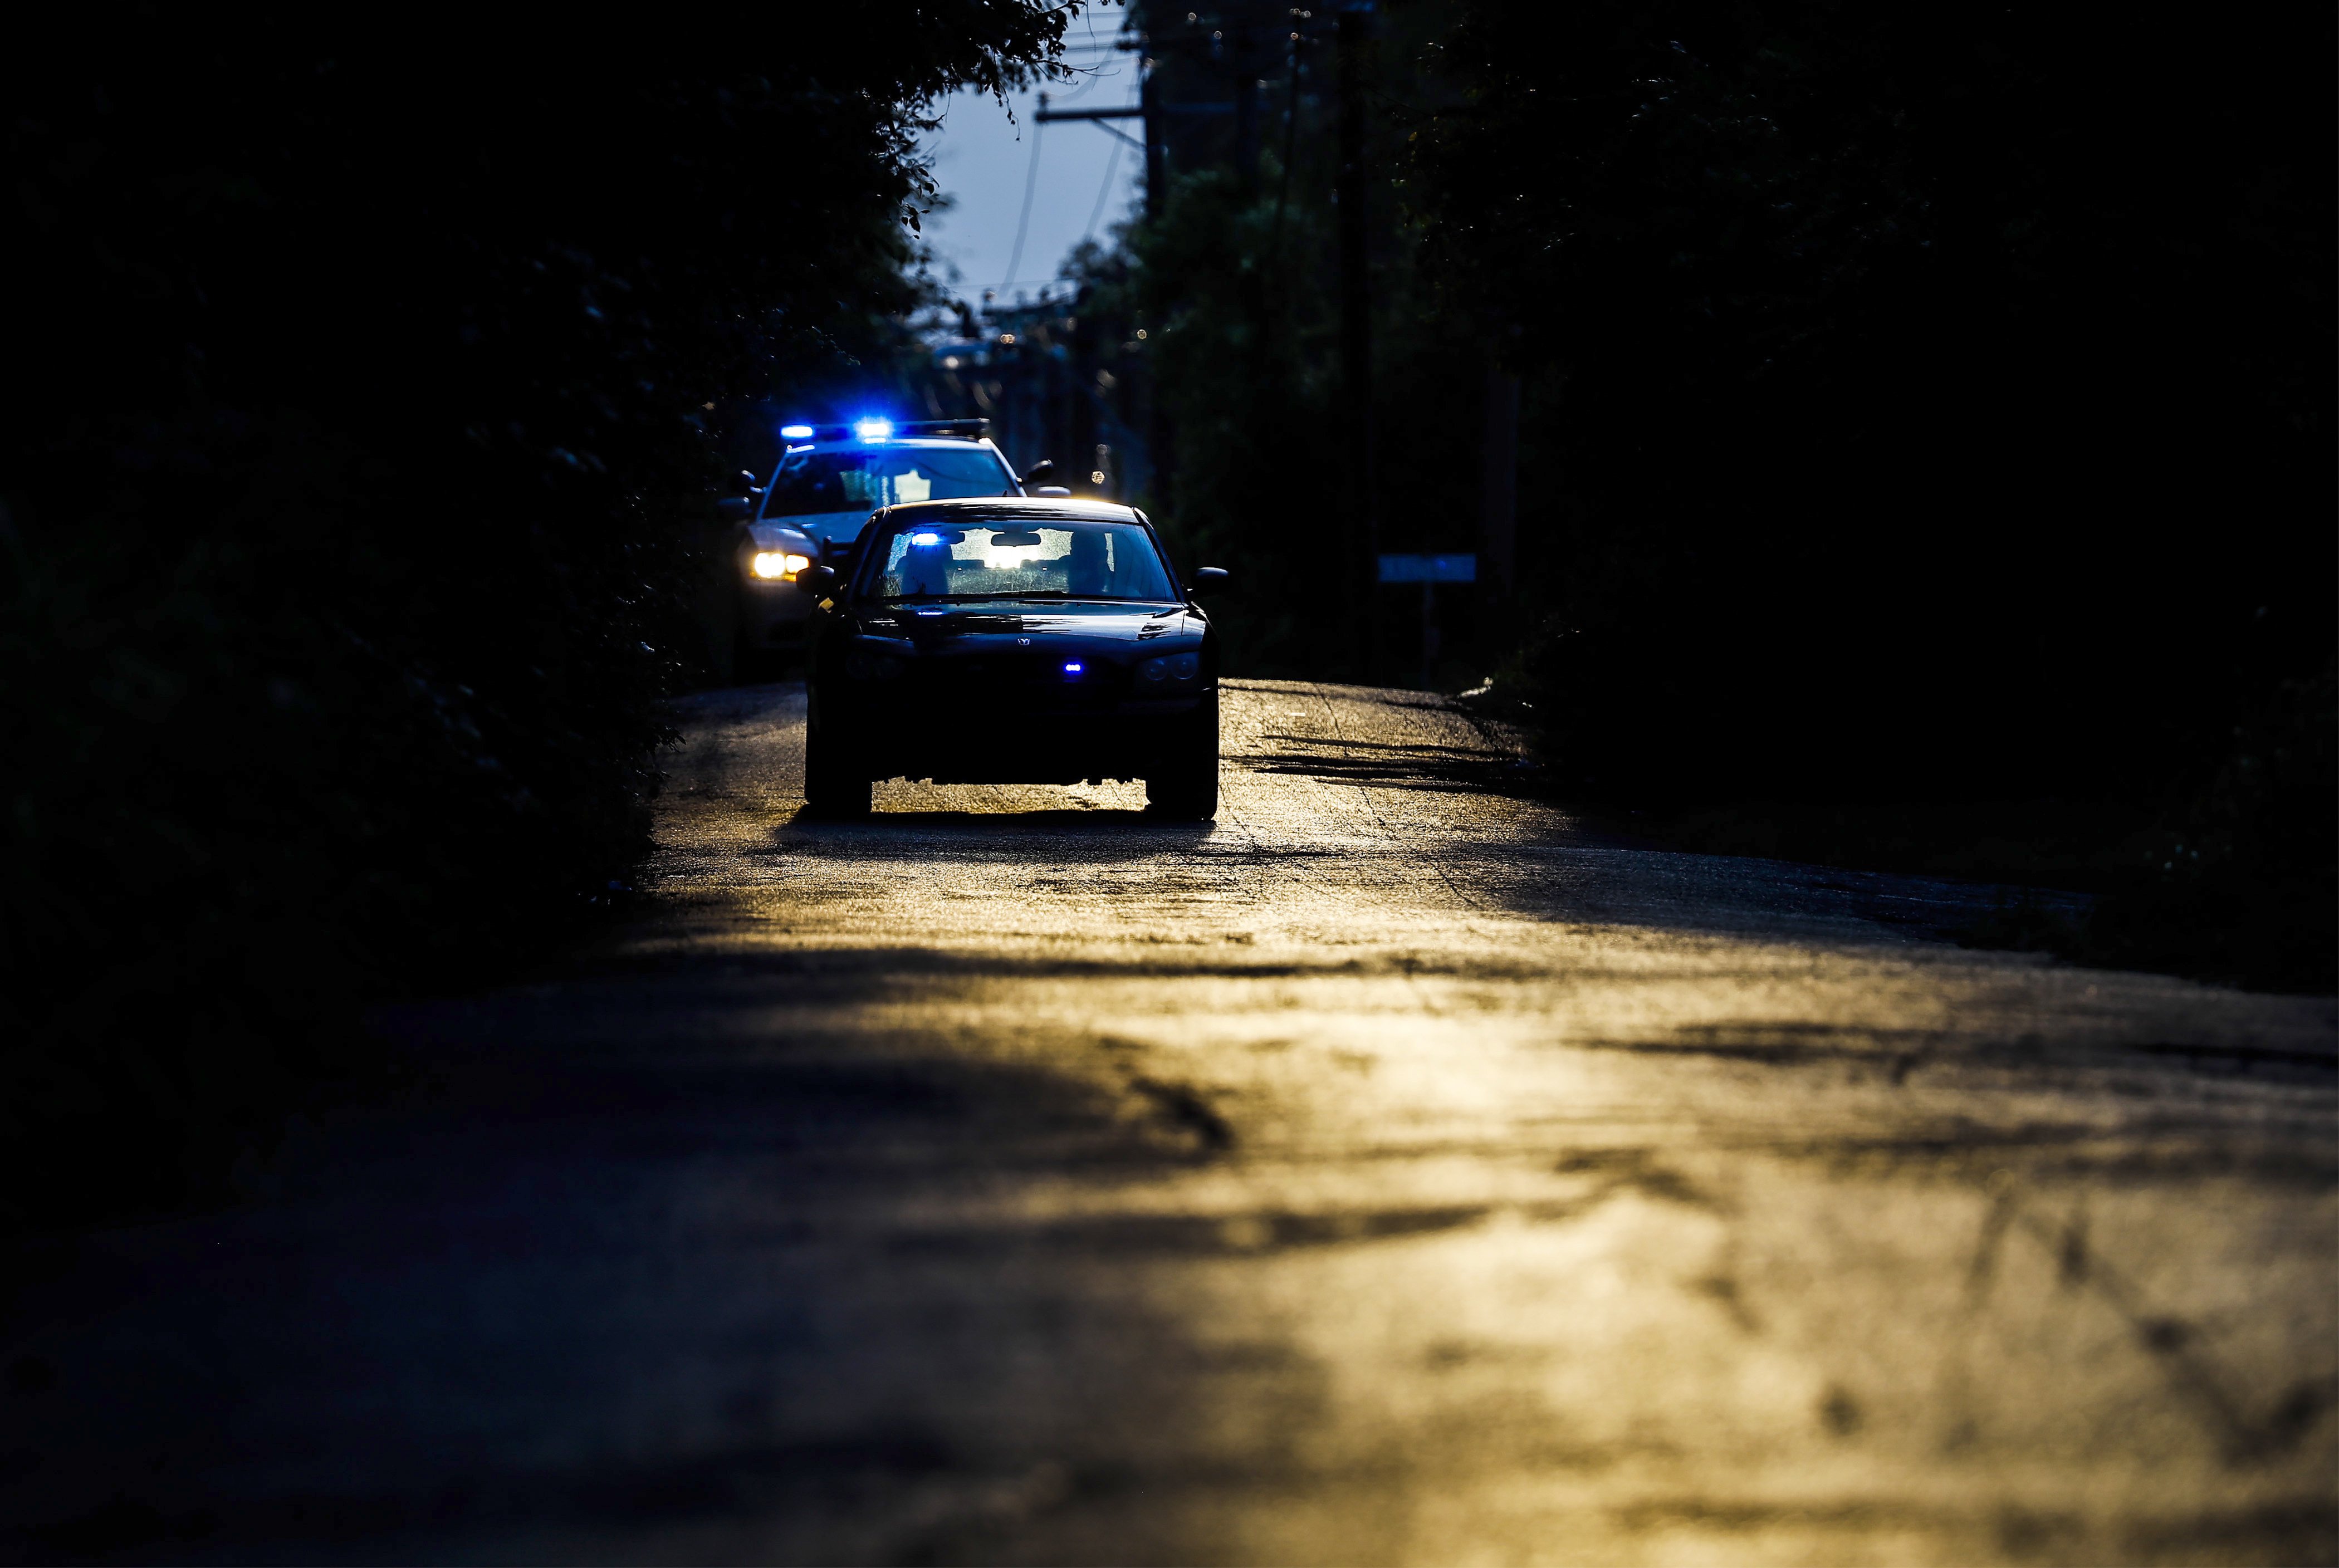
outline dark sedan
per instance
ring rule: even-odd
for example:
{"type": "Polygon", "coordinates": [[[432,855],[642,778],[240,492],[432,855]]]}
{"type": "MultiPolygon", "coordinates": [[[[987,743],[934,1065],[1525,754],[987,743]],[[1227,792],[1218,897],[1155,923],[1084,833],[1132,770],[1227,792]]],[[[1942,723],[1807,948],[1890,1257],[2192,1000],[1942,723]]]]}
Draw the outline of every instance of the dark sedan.
{"type": "Polygon", "coordinates": [[[812,640],[805,794],[822,814],[866,814],[873,781],[898,776],[943,783],[1070,783],[1143,778],[1154,814],[1192,821],[1214,815],[1218,802],[1218,639],[1190,591],[1226,576],[1209,567],[1181,587],[1148,519],[1133,508],[1091,501],[992,498],[895,505],[873,517],[846,578],[824,567],[806,575],[824,598],[812,640]]]}

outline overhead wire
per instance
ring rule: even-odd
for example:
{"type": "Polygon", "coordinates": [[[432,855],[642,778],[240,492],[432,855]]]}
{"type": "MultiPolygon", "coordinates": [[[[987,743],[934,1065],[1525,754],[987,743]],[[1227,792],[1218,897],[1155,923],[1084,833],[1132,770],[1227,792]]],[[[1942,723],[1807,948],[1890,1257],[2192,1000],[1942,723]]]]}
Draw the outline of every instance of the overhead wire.
{"type": "Polygon", "coordinates": [[[1092,237],[1111,191],[1123,149],[1123,139],[1116,139],[1096,201],[1083,235],[1084,242],[1092,237]]]}
{"type": "MultiPolygon", "coordinates": [[[[1091,239],[1111,192],[1124,146],[1130,144],[1130,139],[1100,120],[1093,123],[1114,134],[1115,142],[1099,192],[1083,236],[1084,242],[1091,239]]],[[[1134,94],[1130,102],[1133,104],[1139,101],[1134,94]]]]}
{"type": "Polygon", "coordinates": [[[1032,129],[1032,145],[1018,230],[1007,271],[1007,281],[1002,282],[998,292],[1003,297],[1016,276],[1025,242],[1034,192],[1044,124],[1035,121],[1032,129]]]}
{"type": "MultiPolygon", "coordinates": [[[[1019,281],[1016,276],[1027,240],[1035,192],[1044,123],[1035,119],[1032,124],[1032,144],[1022,202],[1007,275],[994,292],[1002,299],[1019,281]]],[[[1122,151],[1118,138],[1083,239],[1091,238],[1108,200],[1122,151]]],[[[1119,73],[1104,68],[1104,60],[1100,57],[1096,66],[1079,72],[1088,79],[1068,97],[1075,101],[1093,89],[1102,80],[1119,73]]],[[[1112,45],[1100,42],[1070,45],[1076,49],[1095,48],[1101,57],[1110,52],[1112,45]]]]}

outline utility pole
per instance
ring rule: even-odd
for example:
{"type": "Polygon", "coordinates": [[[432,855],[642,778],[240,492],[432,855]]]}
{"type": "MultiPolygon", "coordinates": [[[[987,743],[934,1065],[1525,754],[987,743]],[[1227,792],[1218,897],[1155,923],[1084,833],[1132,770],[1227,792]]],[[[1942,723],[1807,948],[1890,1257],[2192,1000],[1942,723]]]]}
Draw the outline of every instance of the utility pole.
{"type": "Polygon", "coordinates": [[[1229,53],[1234,72],[1237,167],[1247,196],[1256,192],[1260,143],[1258,86],[1256,73],[1254,30],[1246,25],[1235,31],[1229,53]]]}
{"type": "Polygon", "coordinates": [[[1138,142],[1103,122],[1133,119],[1142,120],[1147,175],[1146,200],[1148,220],[1158,217],[1165,192],[1167,123],[1170,117],[1207,116],[1239,113],[1239,104],[1228,103],[1164,104],[1160,101],[1151,59],[1140,60],[1140,94],[1138,104],[1068,110],[1050,109],[1046,94],[1041,94],[1041,106],[1033,119],[1041,123],[1079,121],[1091,122],[1134,147],[1138,142]]]}
{"type": "Polygon", "coordinates": [[[1139,62],[1140,76],[1140,109],[1143,123],[1145,170],[1145,216],[1150,225],[1160,216],[1164,190],[1164,133],[1156,74],[1151,59],[1140,55],[1139,62]]]}
{"type": "MultiPolygon", "coordinates": [[[[1365,548],[1355,566],[1360,587],[1375,581],[1381,546],[1373,419],[1371,321],[1368,291],[1365,83],[1369,41],[1370,5],[1366,1],[1342,6],[1337,16],[1338,164],[1336,189],[1344,435],[1347,447],[1348,515],[1362,521],[1365,548]]],[[[1367,659],[1376,653],[1377,616],[1366,616],[1367,659]]]]}
{"type": "MultiPolygon", "coordinates": [[[[1145,216],[1149,230],[1158,223],[1163,210],[1166,192],[1166,123],[1161,112],[1157,60],[1148,52],[1140,52],[1138,57],[1145,146],[1145,216]]],[[[1161,405],[1151,357],[1143,359],[1142,403],[1153,501],[1157,511],[1167,512],[1171,504],[1175,474],[1173,436],[1168,417],[1161,405]]]]}

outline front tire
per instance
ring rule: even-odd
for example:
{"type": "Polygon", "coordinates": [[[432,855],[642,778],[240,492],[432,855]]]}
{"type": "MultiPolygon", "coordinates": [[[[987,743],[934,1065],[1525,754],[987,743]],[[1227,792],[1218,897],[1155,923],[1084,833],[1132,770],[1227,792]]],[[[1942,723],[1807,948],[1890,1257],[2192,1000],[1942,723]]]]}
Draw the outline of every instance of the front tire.
{"type": "Polygon", "coordinates": [[[1219,807],[1219,762],[1218,698],[1213,692],[1193,715],[1192,727],[1178,740],[1161,772],[1146,775],[1148,808],[1153,814],[1172,820],[1199,821],[1213,819],[1219,807]]]}
{"type": "Polygon", "coordinates": [[[812,724],[807,729],[804,793],[813,814],[832,817],[859,817],[868,815],[872,807],[873,784],[856,750],[842,741],[829,736],[824,726],[812,724]]]}

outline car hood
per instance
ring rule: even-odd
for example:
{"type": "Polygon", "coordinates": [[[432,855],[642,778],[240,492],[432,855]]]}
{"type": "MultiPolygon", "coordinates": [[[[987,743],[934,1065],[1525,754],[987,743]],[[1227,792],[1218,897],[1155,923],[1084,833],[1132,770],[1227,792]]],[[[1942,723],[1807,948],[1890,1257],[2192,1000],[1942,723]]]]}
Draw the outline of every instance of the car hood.
{"type": "Polygon", "coordinates": [[[750,532],[755,548],[762,551],[788,552],[817,555],[824,541],[796,528],[793,521],[786,523],[765,521],[751,524],[750,532]]]}
{"type": "Polygon", "coordinates": [[[873,514],[869,508],[842,512],[803,514],[782,517],[766,517],[757,520],[757,527],[785,528],[809,535],[824,545],[846,545],[854,540],[873,514]]]}
{"type": "Polygon", "coordinates": [[[1088,643],[1150,644],[1201,636],[1205,622],[1183,606],[1066,603],[1037,605],[1029,601],[1000,600],[935,606],[909,604],[872,606],[856,615],[856,629],[865,636],[903,638],[923,646],[991,637],[1076,638],[1088,643]]]}

